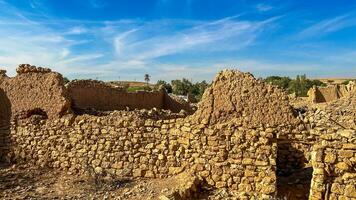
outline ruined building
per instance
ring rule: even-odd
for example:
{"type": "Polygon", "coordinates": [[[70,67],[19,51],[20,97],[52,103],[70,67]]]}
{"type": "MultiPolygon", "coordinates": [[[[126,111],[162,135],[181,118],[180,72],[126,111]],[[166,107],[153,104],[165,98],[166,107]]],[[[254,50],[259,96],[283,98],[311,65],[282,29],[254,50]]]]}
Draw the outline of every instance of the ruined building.
{"type": "Polygon", "coordinates": [[[328,102],[342,98],[349,95],[351,93],[353,93],[356,88],[355,86],[355,82],[354,81],[350,81],[347,85],[330,85],[325,87],[321,87],[315,86],[309,89],[308,93],[309,101],[315,103],[319,103],[328,102]]]}
{"type": "MultiPolygon", "coordinates": [[[[218,189],[226,188],[234,195],[233,199],[273,199],[284,194],[284,184],[280,184],[284,176],[309,166],[312,171],[308,182],[300,186],[307,192],[298,199],[356,199],[356,147],[355,143],[356,137],[354,121],[355,96],[349,96],[341,108],[349,110],[331,121],[324,112],[319,110],[299,111],[291,107],[284,92],[275,87],[256,79],[250,74],[232,70],[224,70],[216,76],[210,88],[206,90],[196,112],[188,116],[171,113],[162,113],[144,110],[123,110],[120,98],[130,98],[130,94],[124,94],[106,87],[97,92],[78,83],[66,88],[63,84],[62,76],[55,72],[22,66],[23,70],[15,78],[0,77],[1,160],[12,162],[23,162],[42,167],[56,168],[74,173],[82,173],[88,170],[92,170],[99,174],[106,173],[121,177],[148,178],[165,178],[189,171],[202,179],[202,183],[218,189]],[[72,112],[76,107],[91,108],[111,110],[110,114],[97,116],[72,112]],[[104,96],[109,93],[117,96],[109,100],[109,105],[93,100],[92,92],[99,96],[104,96]],[[11,111],[13,117],[10,125],[11,111]],[[22,115],[16,117],[19,111],[22,115]]],[[[146,96],[149,106],[167,109],[164,98],[146,96]]],[[[140,102],[132,102],[131,107],[143,108],[140,102]]],[[[188,199],[191,197],[182,195],[180,199],[188,199]]]]}

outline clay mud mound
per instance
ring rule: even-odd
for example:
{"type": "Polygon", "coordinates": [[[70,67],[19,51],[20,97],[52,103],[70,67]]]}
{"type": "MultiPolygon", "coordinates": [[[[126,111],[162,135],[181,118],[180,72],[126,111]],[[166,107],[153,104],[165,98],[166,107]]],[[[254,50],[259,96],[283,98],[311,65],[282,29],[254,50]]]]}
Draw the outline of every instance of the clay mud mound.
{"type": "Polygon", "coordinates": [[[233,120],[247,127],[270,126],[277,126],[297,123],[293,109],[290,105],[286,94],[276,87],[263,82],[263,81],[255,79],[252,74],[240,72],[236,70],[224,70],[217,75],[212,84],[205,92],[202,99],[202,102],[199,103],[197,112],[194,114],[194,118],[199,121],[204,120],[211,124],[227,122],[233,120]]]}
{"type": "Polygon", "coordinates": [[[52,72],[48,69],[26,65],[20,65],[16,72],[18,73],[15,77],[11,78],[4,75],[0,76],[0,87],[4,90],[12,105],[12,111],[13,115],[20,112],[32,112],[40,109],[46,114],[48,118],[52,118],[61,116],[67,112],[70,108],[70,100],[65,89],[62,75],[56,72],[52,72]]]}

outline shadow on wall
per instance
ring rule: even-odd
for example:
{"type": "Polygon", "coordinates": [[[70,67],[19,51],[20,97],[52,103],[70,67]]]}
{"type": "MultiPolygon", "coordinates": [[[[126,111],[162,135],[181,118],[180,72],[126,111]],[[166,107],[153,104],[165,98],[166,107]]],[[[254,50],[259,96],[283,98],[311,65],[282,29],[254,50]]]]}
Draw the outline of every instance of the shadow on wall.
{"type": "Polygon", "coordinates": [[[11,104],[5,92],[1,89],[0,90],[0,162],[7,162],[9,161],[8,154],[11,146],[10,135],[10,129],[11,109],[11,104]]]}
{"type": "Polygon", "coordinates": [[[312,176],[313,167],[306,167],[308,160],[304,153],[301,149],[307,147],[301,147],[296,144],[290,143],[284,143],[282,142],[278,144],[277,159],[277,195],[278,199],[299,200],[307,200],[309,196],[310,187],[312,176]]]}
{"type": "Polygon", "coordinates": [[[327,101],[324,96],[320,91],[321,90],[316,90],[315,93],[316,99],[314,100],[318,103],[326,102],[327,101]]]}

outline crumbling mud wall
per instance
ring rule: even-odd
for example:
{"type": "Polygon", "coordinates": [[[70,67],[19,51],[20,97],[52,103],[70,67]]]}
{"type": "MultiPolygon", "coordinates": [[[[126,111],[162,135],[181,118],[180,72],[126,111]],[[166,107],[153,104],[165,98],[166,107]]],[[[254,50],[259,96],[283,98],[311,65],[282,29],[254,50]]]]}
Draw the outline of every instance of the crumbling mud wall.
{"type": "Polygon", "coordinates": [[[70,110],[70,102],[63,83],[63,77],[58,73],[52,72],[48,69],[27,65],[20,65],[17,70],[17,74],[14,78],[7,77],[4,73],[0,74],[0,88],[4,90],[12,105],[11,108],[13,115],[14,115],[20,112],[30,113],[40,111],[46,114],[48,118],[53,118],[61,116],[70,110]]]}
{"type": "Polygon", "coordinates": [[[289,104],[287,96],[279,89],[260,80],[256,80],[250,73],[241,73],[237,71],[222,71],[215,79],[211,87],[207,89],[203,96],[204,101],[201,102],[198,106],[198,111],[194,114],[198,120],[208,121],[210,123],[215,123],[226,122],[232,119],[238,119],[239,123],[246,127],[257,127],[262,125],[266,125],[274,127],[279,126],[294,124],[298,122],[295,118],[293,109],[289,104]]]}
{"type": "Polygon", "coordinates": [[[355,145],[356,137],[356,131],[351,129],[347,129],[345,130],[334,131],[332,130],[324,131],[319,144],[314,146],[312,159],[313,167],[314,168],[310,194],[309,198],[310,200],[331,199],[356,199],[356,143],[355,145]]]}
{"type": "Polygon", "coordinates": [[[314,103],[319,103],[328,102],[339,99],[348,95],[355,89],[354,84],[354,82],[350,82],[350,84],[346,85],[331,85],[324,87],[318,87],[316,86],[311,88],[308,92],[309,101],[313,102],[314,103]]]}
{"type": "Polygon", "coordinates": [[[180,112],[182,109],[188,112],[188,113],[192,113],[193,111],[189,104],[190,103],[180,101],[169,96],[164,90],[154,91],[151,92],[147,91],[128,92],[120,88],[116,88],[109,85],[105,83],[100,81],[90,80],[77,80],[69,83],[67,87],[70,96],[72,100],[74,109],[92,109],[103,111],[124,110],[128,109],[132,110],[137,109],[150,109],[154,108],[161,109],[166,109],[176,113],[180,112]]]}
{"type": "Polygon", "coordinates": [[[11,109],[11,105],[9,100],[5,93],[1,88],[0,91],[0,162],[4,162],[5,160],[5,156],[9,151],[9,147],[11,146],[10,141],[10,127],[11,109]]]}
{"type": "Polygon", "coordinates": [[[120,176],[159,178],[170,176],[187,170],[199,175],[208,184],[217,188],[228,188],[236,193],[237,198],[245,198],[272,199],[276,193],[276,178],[277,138],[288,133],[297,121],[292,110],[282,92],[274,87],[254,79],[252,75],[229,70],[218,74],[211,87],[205,94],[197,112],[185,118],[167,118],[145,117],[139,115],[140,111],[116,111],[106,116],[92,116],[86,115],[78,116],[68,115],[56,120],[42,120],[35,123],[26,119],[18,120],[11,126],[12,132],[11,139],[13,143],[8,158],[14,161],[22,161],[40,166],[47,166],[75,172],[92,171],[98,173],[108,173],[120,176]]]}

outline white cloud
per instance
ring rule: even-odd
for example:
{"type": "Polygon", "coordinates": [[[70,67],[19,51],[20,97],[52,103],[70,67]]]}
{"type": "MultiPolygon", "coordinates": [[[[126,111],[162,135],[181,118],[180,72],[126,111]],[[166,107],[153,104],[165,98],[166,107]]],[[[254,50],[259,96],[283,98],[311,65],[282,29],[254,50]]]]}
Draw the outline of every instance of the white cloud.
{"type": "Polygon", "coordinates": [[[125,47],[124,41],[126,37],[127,37],[131,34],[137,31],[137,29],[132,29],[128,31],[126,31],[117,35],[114,39],[114,46],[117,54],[120,56],[121,52],[123,52],[125,47]]]}
{"type": "MultiPolygon", "coordinates": [[[[223,51],[217,43],[229,42],[229,40],[233,38],[235,49],[242,48],[252,43],[259,34],[271,21],[254,22],[233,20],[231,17],[211,22],[206,22],[187,29],[165,33],[157,33],[150,37],[148,37],[140,33],[147,31],[150,26],[142,26],[139,31],[137,29],[124,32],[120,34],[115,38],[114,43],[117,55],[122,59],[130,60],[129,59],[149,60],[169,55],[178,54],[187,51],[207,51],[208,49],[216,51],[223,51]]],[[[160,25],[155,24],[159,28],[160,25]]]]}
{"type": "Polygon", "coordinates": [[[265,4],[257,4],[256,9],[261,12],[264,12],[272,10],[274,8],[272,6],[265,4]]]}
{"type": "Polygon", "coordinates": [[[67,32],[64,34],[71,35],[79,35],[85,33],[89,32],[88,31],[86,28],[78,26],[72,28],[67,32]]]}
{"type": "Polygon", "coordinates": [[[64,58],[65,58],[70,54],[70,50],[66,48],[64,48],[61,52],[60,54],[62,55],[59,57],[64,58]]]}
{"type": "Polygon", "coordinates": [[[316,36],[322,36],[322,35],[338,31],[348,27],[355,26],[356,26],[356,16],[352,14],[345,14],[347,15],[343,15],[328,19],[323,20],[305,29],[299,33],[298,37],[300,38],[316,36]]]}
{"type": "Polygon", "coordinates": [[[104,56],[101,54],[87,54],[83,55],[79,55],[63,60],[61,60],[57,63],[61,65],[72,64],[76,64],[78,62],[94,60],[98,58],[100,58],[104,56]]]}

